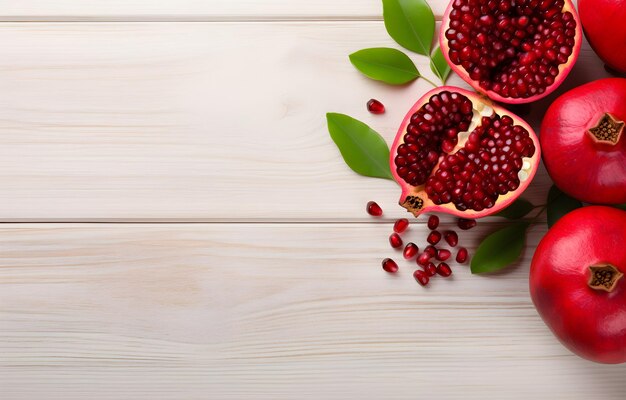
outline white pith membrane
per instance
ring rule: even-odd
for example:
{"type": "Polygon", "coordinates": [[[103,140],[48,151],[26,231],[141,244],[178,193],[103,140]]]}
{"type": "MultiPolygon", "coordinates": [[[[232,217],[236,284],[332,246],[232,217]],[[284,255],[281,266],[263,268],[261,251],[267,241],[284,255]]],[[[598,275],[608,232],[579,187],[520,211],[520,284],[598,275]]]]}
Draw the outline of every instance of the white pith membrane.
{"type": "MultiPolygon", "coordinates": [[[[450,152],[446,152],[441,148],[439,159],[429,175],[433,176],[439,170],[441,162],[449,155],[456,155],[460,149],[464,149],[471,133],[477,128],[481,126],[483,117],[492,117],[497,115],[501,118],[507,115],[514,120],[512,126],[519,126],[527,132],[535,148],[533,156],[529,157],[521,157],[522,161],[522,165],[517,173],[520,183],[517,189],[511,190],[504,194],[499,194],[494,202],[494,206],[504,198],[509,197],[521,187],[533,174],[533,165],[532,160],[536,156],[538,149],[537,144],[530,135],[531,131],[526,125],[520,123],[520,121],[512,117],[507,113],[498,114],[486,99],[466,96],[462,93],[457,94],[468,98],[472,105],[472,118],[469,126],[467,130],[458,132],[457,137],[458,142],[450,152]]],[[[417,216],[421,213],[423,208],[431,206],[434,204],[429,198],[425,191],[426,183],[418,186],[411,186],[411,189],[402,200],[400,204],[410,212],[417,216]]],[[[449,201],[435,206],[447,208],[453,210],[457,209],[453,201],[449,201]]],[[[430,100],[426,100],[415,112],[417,112],[428,104],[430,100]]],[[[408,123],[404,128],[405,136],[407,133],[408,123]]],[[[472,209],[468,209],[469,213],[478,212],[472,209]]]]}

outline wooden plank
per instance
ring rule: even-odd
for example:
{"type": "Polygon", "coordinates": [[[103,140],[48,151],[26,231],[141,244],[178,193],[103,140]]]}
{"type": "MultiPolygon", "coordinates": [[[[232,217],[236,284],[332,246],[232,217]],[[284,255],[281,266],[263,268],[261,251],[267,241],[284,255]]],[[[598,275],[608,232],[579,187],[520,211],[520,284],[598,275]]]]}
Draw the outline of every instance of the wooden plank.
{"type": "MultiPolygon", "coordinates": [[[[369,123],[391,143],[398,126],[409,106],[431,87],[422,80],[403,88],[385,86],[362,77],[347,60],[347,54],[365,47],[394,46],[381,22],[303,23],[79,23],[0,24],[0,44],[4,52],[0,62],[0,221],[132,220],[326,220],[339,221],[364,220],[363,204],[374,198],[393,210],[400,194],[393,182],[359,177],[347,168],[327,133],[325,112],[343,112],[369,123]],[[364,105],[372,97],[382,100],[389,110],[385,116],[371,116],[364,105]]],[[[606,74],[597,58],[586,45],[571,79],[564,88],[606,74]]],[[[540,205],[550,183],[543,172],[526,195],[540,205]]],[[[435,80],[424,57],[413,56],[421,72],[435,80]]],[[[549,100],[538,102],[531,120],[536,125],[549,100]]],[[[448,83],[466,87],[456,75],[448,83]]]]}
{"type": "MultiPolygon", "coordinates": [[[[400,260],[400,276],[389,276],[380,269],[380,259],[395,254],[385,241],[391,224],[60,224],[5,224],[0,229],[1,266],[0,271],[0,384],[6,399],[124,399],[292,399],[395,398],[498,399],[528,399],[556,393],[567,399],[618,398],[626,391],[626,366],[603,366],[584,361],[568,353],[541,322],[528,297],[527,276],[532,250],[546,228],[535,226],[522,262],[497,276],[472,277],[466,266],[454,266],[454,279],[435,279],[427,289],[419,287],[410,276],[415,264],[400,260]]],[[[472,247],[493,226],[486,225],[464,233],[460,241],[472,247]]],[[[424,226],[413,226],[404,238],[421,244],[426,233],[424,226]]]]}

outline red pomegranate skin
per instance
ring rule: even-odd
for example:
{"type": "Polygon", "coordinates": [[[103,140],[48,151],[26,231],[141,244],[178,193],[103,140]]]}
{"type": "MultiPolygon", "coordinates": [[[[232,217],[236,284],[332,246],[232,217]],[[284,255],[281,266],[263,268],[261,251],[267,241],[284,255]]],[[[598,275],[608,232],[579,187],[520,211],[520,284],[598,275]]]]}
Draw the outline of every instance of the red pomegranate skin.
{"type": "Polygon", "coordinates": [[[612,291],[593,289],[588,284],[591,274],[589,267],[593,265],[610,264],[622,272],[626,272],[626,211],[604,206],[590,206],[573,211],[562,218],[550,229],[537,248],[531,264],[530,277],[530,293],[535,306],[544,321],[561,342],[573,352],[584,358],[601,363],[626,363],[626,276],[618,279],[612,291]]]}
{"type": "Polygon", "coordinates": [[[540,138],[544,163],[548,172],[555,183],[562,191],[575,198],[585,202],[597,204],[619,204],[626,203],[626,127],[617,144],[596,143],[588,130],[596,126],[605,114],[609,113],[619,121],[626,121],[626,78],[608,78],[591,82],[568,91],[554,101],[545,114],[541,127],[540,138]]]}
{"type": "Polygon", "coordinates": [[[579,13],[584,32],[590,44],[599,57],[608,65],[619,72],[626,73],[626,0],[578,0],[579,13]]]}

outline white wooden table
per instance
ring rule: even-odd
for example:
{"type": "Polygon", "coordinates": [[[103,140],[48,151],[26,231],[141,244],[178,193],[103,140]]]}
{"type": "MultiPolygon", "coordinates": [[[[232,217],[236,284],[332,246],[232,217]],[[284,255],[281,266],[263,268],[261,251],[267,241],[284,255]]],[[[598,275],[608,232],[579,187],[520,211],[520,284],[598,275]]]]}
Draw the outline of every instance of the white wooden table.
{"type": "MultiPolygon", "coordinates": [[[[55,0],[0,1],[0,252],[0,398],[5,399],[545,399],[625,399],[626,367],[597,365],[572,356],[551,335],[531,305],[527,289],[527,274],[533,250],[546,229],[544,223],[533,227],[522,262],[504,272],[486,277],[471,276],[467,267],[455,267],[454,279],[435,279],[427,290],[416,285],[405,262],[398,277],[387,276],[380,268],[380,259],[395,254],[386,243],[392,221],[405,214],[396,204],[399,192],[392,182],[358,177],[345,166],[326,130],[324,115],[327,111],[345,112],[370,124],[390,142],[405,112],[429,86],[418,81],[406,88],[391,88],[365,79],[350,65],[346,55],[363,47],[396,46],[384,31],[379,0],[55,0]],[[373,198],[385,208],[386,218],[376,222],[364,213],[364,204],[373,198]],[[385,116],[369,116],[363,104],[374,96],[389,108],[385,116]]],[[[601,63],[585,43],[575,70],[558,93],[586,81],[606,76],[601,63]]],[[[543,169],[524,196],[541,205],[551,182],[543,169]]],[[[462,238],[473,250],[481,237],[502,223],[493,217],[462,238]]],[[[552,97],[535,105],[531,120],[535,128],[552,97]]],[[[420,241],[426,231],[421,219],[406,236],[420,241]]],[[[421,72],[432,78],[425,57],[413,56],[421,72]]],[[[446,1],[430,0],[439,17],[446,1]]],[[[448,83],[465,86],[456,76],[448,83]]]]}

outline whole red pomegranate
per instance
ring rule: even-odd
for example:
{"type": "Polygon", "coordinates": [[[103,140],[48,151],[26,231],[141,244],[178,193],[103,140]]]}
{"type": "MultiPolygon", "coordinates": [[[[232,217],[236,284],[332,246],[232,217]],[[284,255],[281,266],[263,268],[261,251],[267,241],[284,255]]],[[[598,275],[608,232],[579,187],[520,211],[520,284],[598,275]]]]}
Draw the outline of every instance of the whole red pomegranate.
{"type": "Polygon", "coordinates": [[[440,45],[443,54],[453,70],[476,90],[485,94],[494,100],[506,103],[526,103],[542,98],[556,89],[570,72],[579,54],[582,38],[582,31],[575,8],[570,0],[500,0],[496,1],[474,0],[452,0],[444,14],[440,37],[440,45]]]}
{"type": "Polygon", "coordinates": [[[467,218],[476,218],[495,213],[506,207],[522,193],[535,175],[540,158],[539,142],[531,127],[517,116],[504,109],[493,104],[488,99],[473,92],[454,87],[439,87],[425,94],[409,111],[400,127],[391,149],[390,166],[395,179],[402,188],[401,205],[416,216],[424,212],[443,212],[467,218]]]}
{"type": "Polygon", "coordinates": [[[590,360],[603,363],[626,363],[626,280],[623,276],[626,270],[626,212],[605,206],[590,206],[573,211],[562,218],[550,229],[537,248],[531,263],[530,276],[530,294],[537,310],[545,322],[561,342],[573,352],[590,360]]]}
{"type": "Polygon", "coordinates": [[[594,50],[603,61],[612,68],[626,74],[626,0],[578,0],[578,6],[581,20],[585,34],[590,44],[594,50]]]}
{"type": "Polygon", "coordinates": [[[592,82],[578,87],[562,95],[549,107],[542,122],[540,139],[543,151],[545,166],[557,186],[564,192],[582,201],[600,204],[617,204],[626,203],[626,136],[625,132],[626,110],[626,78],[609,78],[592,82]]]}

